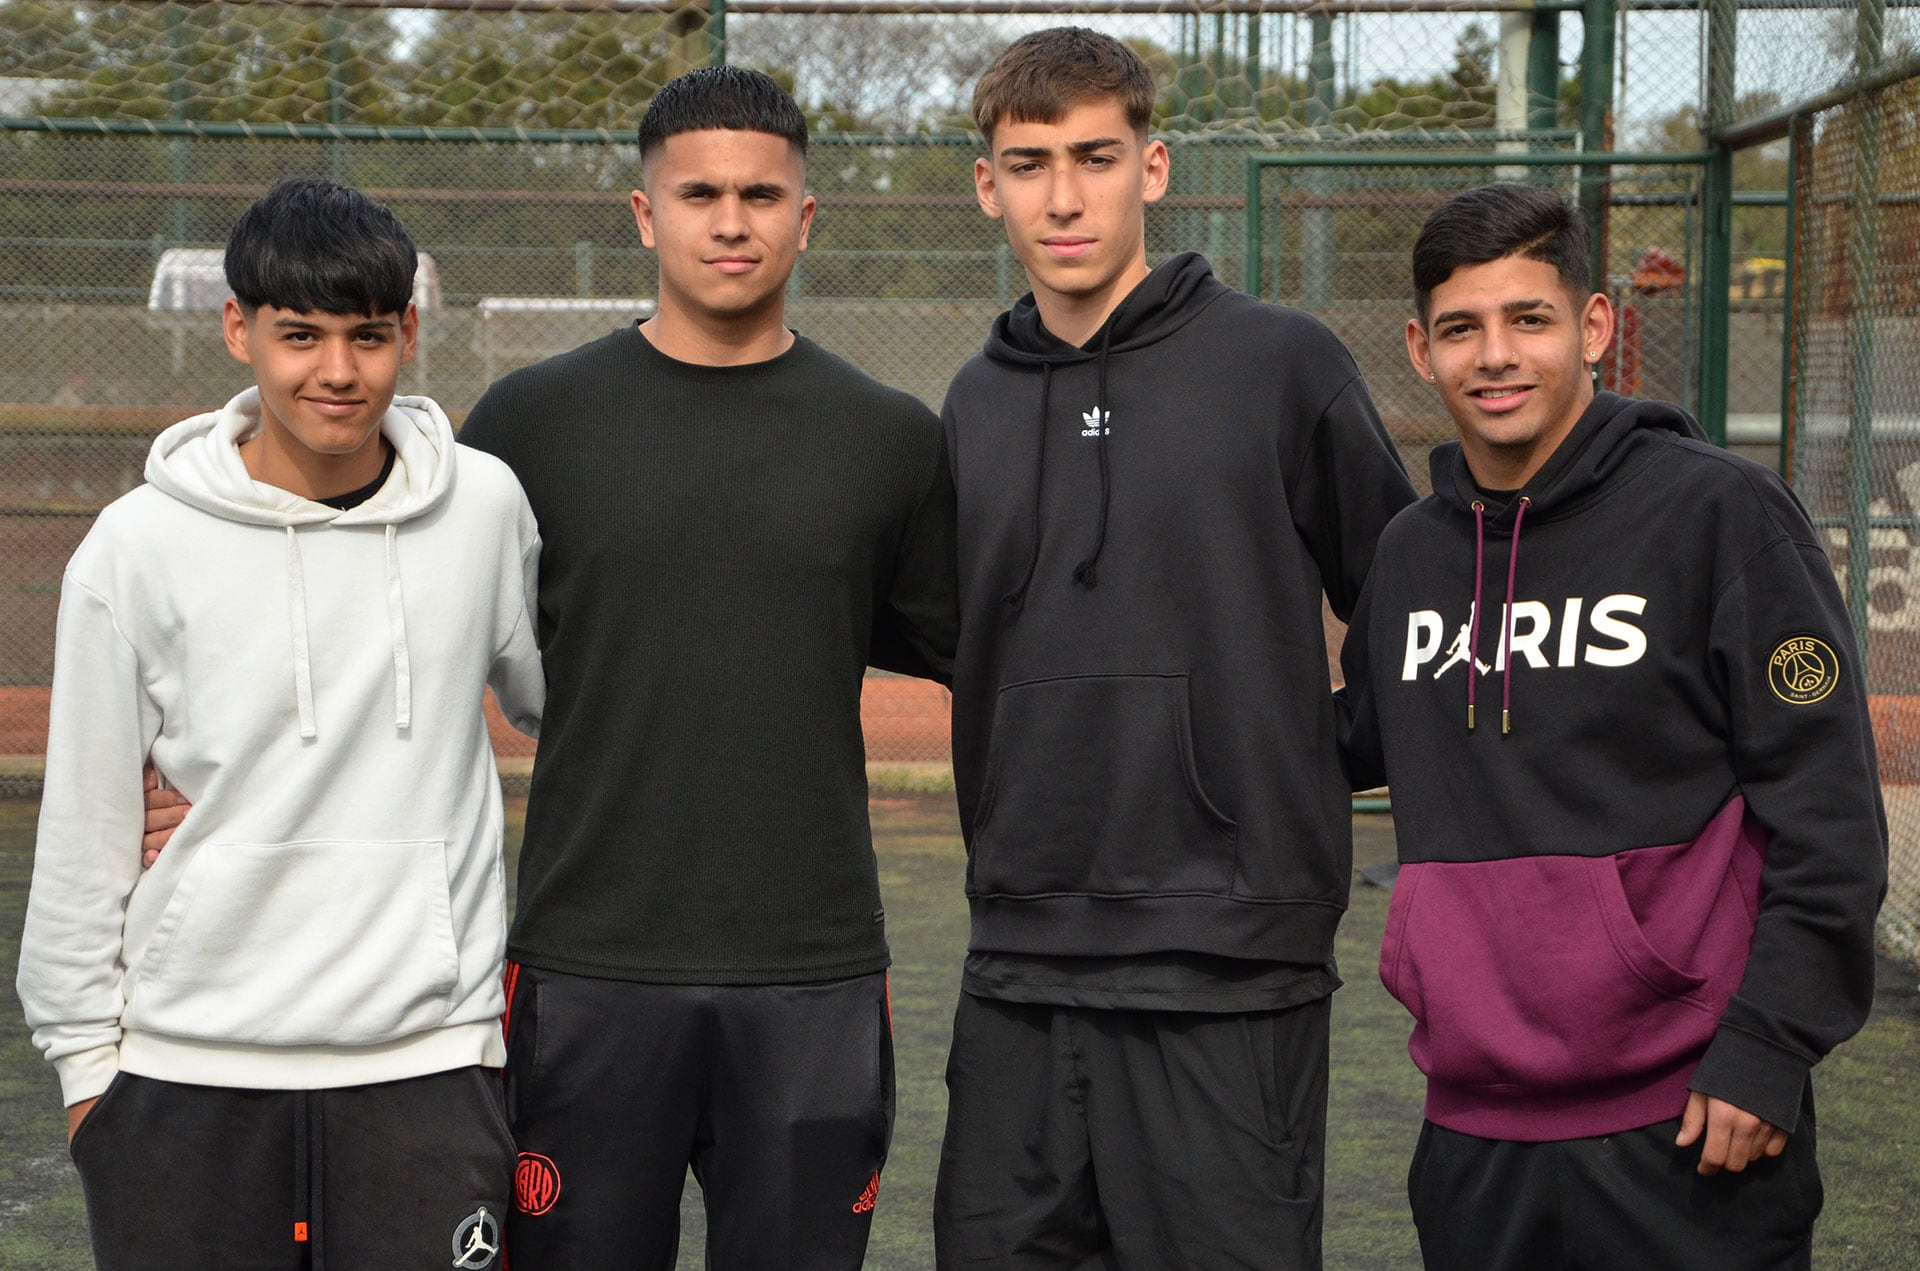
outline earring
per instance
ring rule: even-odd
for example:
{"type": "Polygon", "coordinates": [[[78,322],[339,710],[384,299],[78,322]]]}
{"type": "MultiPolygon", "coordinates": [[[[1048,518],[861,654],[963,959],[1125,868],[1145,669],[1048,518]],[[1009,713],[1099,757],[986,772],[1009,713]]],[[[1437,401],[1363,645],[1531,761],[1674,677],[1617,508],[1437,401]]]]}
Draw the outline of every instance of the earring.
{"type": "Polygon", "coordinates": [[[1426,377],[1430,382],[1436,382],[1436,373],[1429,371],[1426,377]]]}

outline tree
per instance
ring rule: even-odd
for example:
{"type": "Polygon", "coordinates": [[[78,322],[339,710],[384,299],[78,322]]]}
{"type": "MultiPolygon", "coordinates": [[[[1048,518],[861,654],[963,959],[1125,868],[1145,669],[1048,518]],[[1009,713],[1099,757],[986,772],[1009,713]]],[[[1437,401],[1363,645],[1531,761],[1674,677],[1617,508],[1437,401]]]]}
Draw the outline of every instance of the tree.
{"type": "Polygon", "coordinates": [[[456,126],[632,129],[656,88],[705,57],[704,39],[692,41],[688,24],[675,17],[633,13],[454,13],[441,14],[408,59],[411,83],[403,113],[408,122],[456,126]]]}
{"type": "Polygon", "coordinates": [[[729,42],[729,60],[762,68],[788,81],[817,131],[902,132],[927,130],[967,116],[973,84],[1005,42],[986,20],[974,18],[932,18],[886,15],[761,15],[741,26],[729,42]]]}
{"type": "Polygon", "coordinates": [[[10,0],[0,5],[0,76],[17,77],[55,78],[71,67],[86,45],[72,6],[59,0],[10,0]]]}
{"type": "Polygon", "coordinates": [[[44,71],[64,84],[48,99],[47,113],[72,116],[165,119],[328,122],[337,115],[357,122],[392,123],[396,99],[390,75],[382,75],[396,36],[385,13],[362,10],[350,22],[323,11],[271,6],[133,5],[106,7],[70,29],[61,41],[65,62],[44,71]]]}
{"type": "Polygon", "coordinates": [[[1424,80],[1379,79],[1356,94],[1335,114],[1336,122],[1366,130],[1440,126],[1468,129],[1489,129],[1495,125],[1494,101],[1498,46],[1493,37],[1477,22],[1469,24],[1458,37],[1450,71],[1424,80]]]}

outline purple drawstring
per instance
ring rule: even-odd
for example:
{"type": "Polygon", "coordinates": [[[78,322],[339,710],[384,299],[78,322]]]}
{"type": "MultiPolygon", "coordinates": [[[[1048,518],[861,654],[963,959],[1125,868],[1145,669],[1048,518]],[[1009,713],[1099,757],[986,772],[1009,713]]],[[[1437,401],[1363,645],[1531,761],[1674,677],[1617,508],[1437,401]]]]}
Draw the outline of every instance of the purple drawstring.
{"type": "Polygon", "coordinates": [[[1476,558],[1474,572],[1474,592],[1470,615],[1469,647],[1466,662],[1466,676],[1468,685],[1467,726],[1470,731],[1475,728],[1476,666],[1480,614],[1481,610],[1484,540],[1484,503],[1476,499],[1471,505],[1475,515],[1476,541],[1476,558]]]}
{"type": "Polygon", "coordinates": [[[1501,658],[1503,670],[1502,713],[1502,735],[1511,733],[1510,697],[1511,693],[1512,662],[1510,653],[1512,628],[1514,624],[1514,601],[1518,548],[1521,524],[1526,510],[1530,507],[1530,499],[1523,495],[1518,501],[1510,548],[1501,658]]]}

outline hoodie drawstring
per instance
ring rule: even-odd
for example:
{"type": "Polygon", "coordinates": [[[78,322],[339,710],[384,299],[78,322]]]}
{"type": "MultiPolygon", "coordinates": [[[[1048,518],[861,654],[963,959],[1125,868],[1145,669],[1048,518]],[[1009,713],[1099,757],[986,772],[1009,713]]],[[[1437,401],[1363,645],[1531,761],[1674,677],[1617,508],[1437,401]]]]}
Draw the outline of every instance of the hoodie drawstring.
{"type": "Polygon", "coordinates": [[[1040,553],[1040,538],[1047,444],[1052,364],[1041,363],[1042,385],[1039,420],[1039,449],[1036,473],[1032,523],[1032,544],[1030,558],[1019,585],[1003,596],[1003,602],[1011,606],[1020,605],[1034,578],[1040,553]]]}
{"type": "MultiPolygon", "coordinates": [[[[1511,733],[1511,690],[1512,676],[1511,641],[1514,619],[1514,606],[1519,538],[1525,512],[1532,505],[1529,497],[1521,496],[1517,502],[1510,546],[1499,658],[1502,671],[1502,736],[1511,733]]],[[[1475,728],[1476,716],[1477,651],[1482,601],[1482,581],[1484,570],[1484,527],[1485,505],[1478,499],[1470,503],[1475,517],[1475,549],[1474,590],[1468,638],[1467,675],[1467,726],[1470,731],[1475,728]]]]}
{"type": "Polygon", "coordinates": [[[290,633],[293,659],[294,685],[301,739],[313,739],[317,734],[309,653],[307,611],[303,571],[297,533],[293,525],[286,526],[290,633]]]}
{"type": "Polygon", "coordinates": [[[411,717],[410,662],[405,623],[402,588],[397,551],[397,526],[389,521],[385,528],[385,545],[389,626],[395,677],[395,728],[409,730],[411,717]]]}
{"type": "Polygon", "coordinates": [[[1473,597],[1470,609],[1468,644],[1468,655],[1466,661],[1467,683],[1467,727],[1471,732],[1476,726],[1476,710],[1477,658],[1479,627],[1482,605],[1482,587],[1484,548],[1484,502],[1475,499],[1471,505],[1475,518],[1475,557],[1473,597]]]}
{"type": "Polygon", "coordinates": [[[1511,715],[1510,708],[1512,673],[1511,638],[1514,619],[1515,583],[1521,524],[1531,501],[1527,496],[1521,496],[1518,501],[1510,545],[1505,612],[1503,624],[1501,661],[1503,669],[1502,712],[1502,735],[1511,733],[1511,715]]]}
{"type": "MultiPolygon", "coordinates": [[[[302,740],[318,736],[312,680],[304,574],[296,529],[287,525],[289,616],[295,692],[302,740]]],[[[394,673],[395,728],[409,730],[411,718],[411,685],[410,664],[397,545],[397,526],[389,522],[385,528],[385,562],[387,607],[394,673]]]]}
{"type": "Polygon", "coordinates": [[[1101,483],[1101,493],[1095,541],[1090,554],[1077,565],[1073,572],[1074,581],[1090,588],[1097,585],[1096,566],[1104,548],[1111,492],[1108,445],[1107,372],[1111,330],[1110,325],[1103,336],[1098,361],[1098,387],[1094,414],[1095,432],[1101,483]]]}

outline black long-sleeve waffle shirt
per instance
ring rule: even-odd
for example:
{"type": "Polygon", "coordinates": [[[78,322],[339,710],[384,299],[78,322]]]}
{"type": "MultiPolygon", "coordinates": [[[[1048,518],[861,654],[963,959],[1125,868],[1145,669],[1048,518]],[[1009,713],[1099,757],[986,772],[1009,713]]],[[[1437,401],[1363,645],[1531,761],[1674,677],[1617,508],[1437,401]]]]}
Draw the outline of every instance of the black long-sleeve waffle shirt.
{"type": "Polygon", "coordinates": [[[677,362],[632,327],[507,376],[490,388],[468,418],[460,440],[505,459],[523,484],[542,532],[539,633],[549,691],[529,801],[509,957],[548,970],[645,982],[729,984],[801,982],[861,974],[887,966],[888,954],[868,817],[859,699],[868,662],[947,677],[955,635],[954,492],[938,420],[916,399],[881,385],[804,338],[768,362],[726,368],[677,362]]]}

